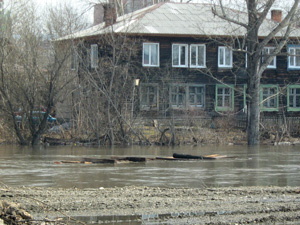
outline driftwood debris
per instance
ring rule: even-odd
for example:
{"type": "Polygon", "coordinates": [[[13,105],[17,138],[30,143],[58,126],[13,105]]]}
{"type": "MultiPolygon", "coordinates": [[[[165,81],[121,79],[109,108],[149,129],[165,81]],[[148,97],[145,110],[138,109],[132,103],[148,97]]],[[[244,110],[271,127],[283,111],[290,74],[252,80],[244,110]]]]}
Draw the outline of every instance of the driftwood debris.
{"type": "Polygon", "coordinates": [[[142,163],[146,162],[150,160],[170,160],[168,161],[188,160],[192,159],[199,160],[208,160],[224,158],[233,158],[226,155],[221,155],[217,154],[200,156],[191,155],[174,153],[172,157],[163,156],[151,158],[152,157],[140,157],[132,156],[126,157],[114,156],[108,159],[102,158],[84,158],[80,160],[75,161],[71,161],[65,160],[57,162],[53,162],[56,164],[60,164],[64,163],[69,164],[67,163],[80,164],[78,163],[85,164],[107,164],[128,163],[133,163],[131,162],[138,163],[142,163]]]}
{"type": "Polygon", "coordinates": [[[81,164],[79,163],[86,164],[111,164],[122,163],[133,162],[137,162],[141,163],[142,162],[147,162],[145,161],[150,160],[153,158],[139,157],[118,157],[114,156],[116,157],[111,157],[110,159],[98,158],[84,158],[81,160],[69,161],[71,160],[65,160],[57,162],[53,162],[56,164],[63,164],[61,163],[68,164],[81,164]]]}
{"type": "Polygon", "coordinates": [[[181,159],[196,159],[200,160],[215,159],[224,158],[228,158],[228,156],[226,155],[220,155],[216,154],[210,155],[198,156],[194,155],[182,154],[174,153],[173,156],[174,158],[181,159]]]}

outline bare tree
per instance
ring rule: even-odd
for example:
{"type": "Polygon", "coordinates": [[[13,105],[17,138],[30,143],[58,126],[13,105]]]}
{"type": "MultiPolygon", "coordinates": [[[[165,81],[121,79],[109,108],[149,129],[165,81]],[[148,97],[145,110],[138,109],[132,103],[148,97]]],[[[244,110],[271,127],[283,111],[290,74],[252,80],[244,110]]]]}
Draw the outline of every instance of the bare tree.
{"type": "Polygon", "coordinates": [[[283,20],[273,24],[269,31],[263,37],[258,33],[262,30],[262,25],[271,9],[271,7],[275,5],[276,1],[274,0],[265,0],[261,1],[257,0],[248,0],[244,2],[242,1],[238,2],[239,6],[246,9],[246,12],[248,16],[247,21],[243,21],[237,20],[233,14],[228,13],[225,6],[221,3],[225,1],[220,0],[218,5],[213,8],[213,13],[223,19],[231,23],[239,25],[245,29],[244,39],[247,53],[247,63],[248,85],[247,91],[248,99],[248,127],[247,131],[248,143],[250,145],[255,145],[259,144],[260,134],[259,128],[260,120],[260,100],[259,96],[261,79],[263,73],[276,55],[280,52],[287,43],[290,35],[294,28],[295,16],[299,4],[299,0],[293,0],[291,6],[287,11],[283,20]],[[268,44],[272,42],[276,44],[273,53],[267,56],[263,62],[261,59],[263,50],[268,44]]]}
{"type": "MultiPolygon", "coordinates": [[[[20,144],[30,144],[35,145],[40,142],[41,135],[46,131],[49,120],[49,116],[54,109],[56,104],[62,97],[73,78],[64,67],[70,55],[70,51],[62,52],[57,53],[61,46],[57,46],[48,38],[53,32],[47,32],[43,29],[44,21],[38,16],[35,6],[29,1],[11,1],[10,12],[1,25],[4,30],[2,34],[0,50],[1,57],[0,66],[0,84],[1,112],[6,121],[13,130],[20,144]]],[[[60,21],[53,17],[49,24],[58,26],[63,28],[64,24],[56,25],[60,21]]],[[[67,23],[65,30],[71,31],[67,23]]]]}
{"type": "Polygon", "coordinates": [[[113,32],[113,31],[99,36],[91,42],[88,41],[78,44],[79,55],[84,57],[79,59],[80,66],[79,75],[81,89],[79,99],[77,101],[77,115],[78,127],[82,127],[87,134],[89,139],[97,140],[99,144],[105,144],[113,145],[117,143],[127,143],[132,141],[136,138],[147,143],[147,139],[137,130],[133,126],[136,110],[132,107],[136,107],[137,97],[137,91],[134,82],[138,74],[137,63],[136,58],[138,54],[138,39],[127,37],[126,34],[119,35],[113,32]]]}

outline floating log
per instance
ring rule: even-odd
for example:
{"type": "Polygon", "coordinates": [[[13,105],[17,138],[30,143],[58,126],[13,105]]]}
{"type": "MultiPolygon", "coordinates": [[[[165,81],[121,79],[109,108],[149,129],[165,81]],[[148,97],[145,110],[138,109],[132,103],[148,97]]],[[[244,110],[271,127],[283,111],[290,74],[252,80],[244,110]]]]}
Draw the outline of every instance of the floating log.
{"type": "Polygon", "coordinates": [[[82,160],[84,163],[89,162],[89,163],[102,164],[102,163],[113,164],[117,162],[116,159],[107,159],[91,158],[83,158],[82,160]]]}
{"type": "Polygon", "coordinates": [[[183,159],[171,157],[157,157],[154,159],[159,160],[163,160],[176,161],[181,160],[183,159]]]}
{"type": "Polygon", "coordinates": [[[197,159],[201,160],[208,159],[212,159],[227,158],[227,156],[225,155],[217,155],[219,154],[210,155],[198,156],[194,155],[182,154],[174,153],[173,156],[174,158],[183,159],[197,159]]]}
{"type": "Polygon", "coordinates": [[[147,158],[143,157],[113,157],[111,158],[118,161],[122,161],[137,162],[146,162],[147,160],[147,158]]]}
{"type": "Polygon", "coordinates": [[[201,160],[209,160],[223,158],[235,158],[233,157],[229,157],[225,155],[218,155],[218,154],[199,156],[191,155],[174,153],[172,157],[163,157],[165,156],[152,158],[140,157],[131,156],[129,157],[120,157],[116,156],[109,159],[95,158],[84,158],[81,160],[72,160],[74,161],[69,160],[65,160],[57,162],[53,162],[56,164],[66,163],[81,164],[79,163],[86,164],[110,164],[121,163],[125,163],[138,162],[136,163],[146,162],[149,160],[166,160],[173,161],[194,159],[201,160]]]}

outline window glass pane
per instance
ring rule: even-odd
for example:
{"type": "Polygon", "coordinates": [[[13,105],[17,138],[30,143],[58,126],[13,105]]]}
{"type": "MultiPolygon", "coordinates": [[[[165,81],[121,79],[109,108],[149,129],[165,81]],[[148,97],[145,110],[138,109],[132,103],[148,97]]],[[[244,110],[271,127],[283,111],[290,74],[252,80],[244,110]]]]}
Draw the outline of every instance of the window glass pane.
{"type": "Polygon", "coordinates": [[[296,96],[295,99],[295,106],[293,107],[300,107],[300,96],[296,96]]]}
{"type": "Polygon", "coordinates": [[[204,50],[204,46],[198,46],[198,65],[200,66],[204,66],[204,57],[205,51],[204,50]]]}
{"type": "Polygon", "coordinates": [[[223,97],[222,96],[218,96],[217,99],[217,106],[222,107],[223,105],[223,97]]]}
{"type": "Polygon", "coordinates": [[[230,107],[230,96],[224,96],[224,107],[230,107]]]}
{"type": "Polygon", "coordinates": [[[150,94],[149,97],[149,105],[152,106],[156,106],[156,98],[154,94],[150,94]]]}
{"type": "Polygon", "coordinates": [[[296,65],[294,66],[300,66],[300,56],[297,56],[295,59],[295,61],[296,65]]]}
{"type": "Polygon", "coordinates": [[[173,105],[175,105],[177,101],[176,102],[177,96],[178,95],[172,94],[171,101],[173,105]]]}
{"type": "Polygon", "coordinates": [[[203,99],[201,94],[199,94],[195,97],[197,97],[197,104],[199,105],[203,105],[203,99]]]}
{"type": "Polygon", "coordinates": [[[269,89],[267,88],[263,88],[263,94],[264,96],[268,96],[269,93],[269,89]]]}
{"type": "MultiPolygon", "coordinates": [[[[270,64],[271,66],[275,66],[276,56],[272,59],[272,60],[270,64]]],[[[269,53],[271,56],[274,52],[275,48],[269,48],[269,53]]]]}
{"type": "Polygon", "coordinates": [[[219,48],[219,65],[224,65],[224,48],[219,48]]]}
{"type": "Polygon", "coordinates": [[[177,45],[173,45],[173,53],[172,51],[173,57],[173,65],[179,65],[179,46],[177,45]]]}
{"type": "Polygon", "coordinates": [[[219,88],[218,87],[217,92],[218,95],[223,93],[223,88],[219,88]]]}
{"type": "Polygon", "coordinates": [[[224,92],[226,95],[230,94],[230,88],[224,88],[224,92]]]}
{"type": "Polygon", "coordinates": [[[186,49],[185,51],[186,47],[185,46],[181,46],[180,49],[180,65],[185,65],[186,63],[185,59],[186,61],[186,49]]]}
{"type": "Polygon", "coordinates": [[[147,105],[147,88],[142,88],[141,91],[141,105],[147,105]]]}
{"type": "Polygon", "coordinates": [[[195,105],[196,101],[195,103],[195,95],[194,94],[190,94],[189,97],[189,102],[191,105],[195,105]]]}
{"type": "Polygon", "coordinates": [[[289,107],[294,107],[294,96],[290,95],[289,98],[289,107]]]}
{"type": "Polygon", "coordinates": [[[225,55],[225,62],[226,66],[230,66],[231,64],[231,50],[228,48],[226,48],[225,55]]]}
{"type": "Polygon", "coordinates": [[[147,65],[151,64],[150,63],[150,50],[149,52],[150,48],[149,45],[144,45],[144,62],[143,63],[147,65]]]}
{"type": "Polygon", "coordinates": [[[91,68],[97,68],[98,66],[98,46],[97,44],[93,44],[92,46],[91,44],[91,68]]]}
{"type": "Polygon", "coordinates": [[[194,87],[189,87],[189,93],[196,93],[196,88],[194,87]]]}
{"type": "Polygon", "coordinates": [[[151,47],[151,65],[158,65],[158,45],[156,44],[152,44],[151,47]]]}
{"type": "Polygon", "coordinates": [[[197,51],[196,53],[197,49],[196,46],[191,46],[191,65],[196,66],[197,64],[196,58],[197,56],[197,51]]]}

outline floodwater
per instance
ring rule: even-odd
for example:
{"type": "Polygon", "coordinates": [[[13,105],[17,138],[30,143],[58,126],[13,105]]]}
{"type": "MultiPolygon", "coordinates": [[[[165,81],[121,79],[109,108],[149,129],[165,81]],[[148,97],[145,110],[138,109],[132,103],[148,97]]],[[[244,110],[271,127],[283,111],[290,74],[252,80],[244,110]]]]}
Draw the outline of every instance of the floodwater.
{"type": "Polygon", "coordinates": [[[238,186],[300,186],[300,146],[263,146],[252,148],[245,146],[192,146],[162,147],[152,146],[148,147],[138,146],[123,148],[116,147],[112,148],[103,147],[97,148],[62,146],[33,148],[5,145],[0,147],[0,183],[12,186],[28,186],[93,188],[106,187],[119,187],[132,185],[139,186],[182,187],[215,187],[238,186]],[[107,158],[114,156],[144,156],[148,157],[165,156],[172,156],[174,152],[188,154],[197,155],[220,154],[235,157],[212,160],[168,161],[155,160],[144,163],[108,164],[55,164],[56,161],[69,160],[79,160],[84,157],[107,158]]]}

